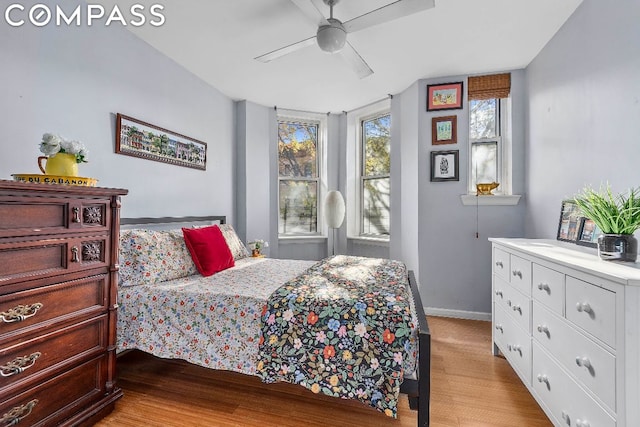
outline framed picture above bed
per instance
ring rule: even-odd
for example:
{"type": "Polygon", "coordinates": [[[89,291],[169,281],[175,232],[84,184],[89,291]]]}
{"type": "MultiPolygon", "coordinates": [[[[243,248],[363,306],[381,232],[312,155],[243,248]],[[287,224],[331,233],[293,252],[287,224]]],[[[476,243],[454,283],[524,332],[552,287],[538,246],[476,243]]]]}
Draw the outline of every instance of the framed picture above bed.
{"type": "Polygon", "coordinates": [[[449,151],[431,151],[431,160],[430,164],[431,170],[431,182],[454,181],[459,181],[459,150],[453,150],[449,151]]]}
{"type": "Polygon", "coordinates": [[[191,168],[206,170],[207,143],[203,142],[178,133],[118,113],[116,119],[116,136],[115,153],[122,154],[191,168]]]}
{"type": "Polygon", "coordinates": [[[455,82],[453,83],[427,85],[427,111],[434,111],[460,109],[463,109],[463,82],[455,82]]]}

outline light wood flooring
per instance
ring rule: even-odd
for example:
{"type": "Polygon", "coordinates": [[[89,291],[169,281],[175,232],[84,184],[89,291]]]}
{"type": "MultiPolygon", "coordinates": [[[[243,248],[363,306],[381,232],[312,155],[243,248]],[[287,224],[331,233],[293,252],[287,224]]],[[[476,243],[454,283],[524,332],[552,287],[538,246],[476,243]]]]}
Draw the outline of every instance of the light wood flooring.
{"type": "MultiPolygon", "coordinates": [[[[218,426],[266,427],[273,426],[375,426],[416,427],[417,413],[409,409],[407,397],[401,394],[398,419],[394,420],[357,402],[316,395],[299,386],[284,384],[265,385],[258,378],[228,372],[208,370],[180,361],[159,359],[134,350],[118,359],[119,386],[124,390],[124,396],[116,405],[115,411],[96,425],[100,427],[114,426],[123,427],[161,426],[165,427],[218,426]]],[[[491,331],[489,322],[430,317],[428,321],[432,335],[432,359],[431,426],[490,427],[549,427],[551,423],[505,360],[491,355],[491,331]]]]}

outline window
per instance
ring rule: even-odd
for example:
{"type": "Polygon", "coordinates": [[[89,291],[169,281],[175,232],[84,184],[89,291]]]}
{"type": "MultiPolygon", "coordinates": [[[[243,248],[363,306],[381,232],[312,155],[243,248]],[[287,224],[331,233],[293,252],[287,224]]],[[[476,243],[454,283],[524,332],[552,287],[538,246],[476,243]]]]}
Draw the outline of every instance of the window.
{"type": "Polygon", "coordinates": [[[390,227],[390,143],[391,117],[389,113],[375,115],[364,119],[360,121],[361,148],[361,180],[360,187],[361,203],[360,234],[364,236],[388,236],[390,227]]]}
{"type": "Polygon", "coordinates": [[[318,221],[318,200],[320,200],[320,145],[322,129],[320,121],[280,118],[278,120],[278,158],[279,180],[279,234],[284,236],[303,235],[317,235],[319,230],[318,221]]]}
{"type": "Polygon", "coordinates": [[[501,194],[511,194],[510,171],[510,158],[509,153],[511,110],[509,97],[510,89],[510,74],[495,75],[474,77],[469,77],[469,122],[470,164],[468,190],[470,194],[476,194],[476,184],[497,182],[501,184],[495,192],[501,194]]]}

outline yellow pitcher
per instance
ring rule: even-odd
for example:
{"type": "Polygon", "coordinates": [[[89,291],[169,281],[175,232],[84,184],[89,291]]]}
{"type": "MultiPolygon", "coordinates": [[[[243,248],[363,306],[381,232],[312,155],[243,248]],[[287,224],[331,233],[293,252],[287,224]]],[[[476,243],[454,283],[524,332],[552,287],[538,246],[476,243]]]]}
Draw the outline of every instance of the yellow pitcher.
{"type": "Polygon", "coordinates": [[[38,156],[38,165],[43,174],[61,176],[78,176],[78,166],[75,154],[62,153],[58,153],[50,157],[42,156],[38,156]],[[46,160],[46,164],[43,169],[42,160],[46,160]]]}

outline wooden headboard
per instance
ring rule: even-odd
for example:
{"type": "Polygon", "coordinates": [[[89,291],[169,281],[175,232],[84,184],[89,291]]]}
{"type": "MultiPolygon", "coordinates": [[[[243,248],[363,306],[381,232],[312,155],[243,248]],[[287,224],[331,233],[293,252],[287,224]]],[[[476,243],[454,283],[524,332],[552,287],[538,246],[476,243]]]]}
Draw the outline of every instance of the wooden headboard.
{"type": "Polygon", "coordinates": [[[127,229],[142,228],[155,230],[159,231],[179,228],[184,227],[203,226],[217,224],[222,224],[226,223],[226,216],[187,216],[185,217],[159,217],[155,218],[151,217],[131,218],[121,218],[120,221],[121,229],[127,229]]]}

